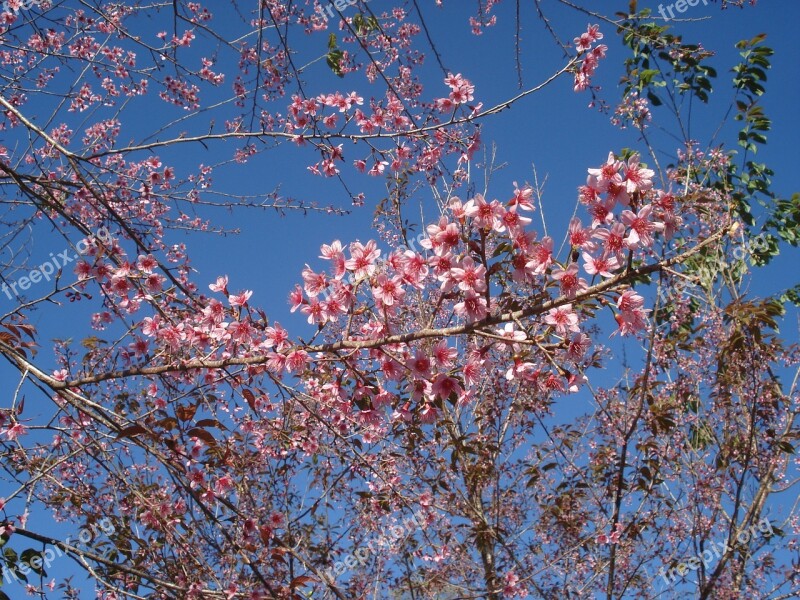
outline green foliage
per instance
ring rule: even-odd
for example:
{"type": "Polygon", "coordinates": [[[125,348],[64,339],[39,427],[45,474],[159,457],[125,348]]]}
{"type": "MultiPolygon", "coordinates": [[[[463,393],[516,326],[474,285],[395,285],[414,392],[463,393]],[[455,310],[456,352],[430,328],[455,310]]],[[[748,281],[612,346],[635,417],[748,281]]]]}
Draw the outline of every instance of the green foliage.
{"type": "Polygon", "coordinates": [[[626,74],[622,80],[625,96],[635,90],[640,97],[646,97],[653,106],[661,106],[667,98],[670,105],[677,111],[675,92],[679,95],[689,94],[707,103],[712,89],[711,79],[718,77],[716,70],[705,63],[713,54],[698,44],[683,44],[681,36],[668,34],[669,26],[647,21],[652,11],[646,9],[632,16],[622,15],[623,20],[618,29],[624,43],[631,51],[631,55],[625,62],[626,74]]]}
{"type": "Polygon", "coordinates": [[[327,64],[336,75],[340,77],[345,76],[342,68],[342,62],[344,58],[344,52],[338,47],[336,35],[331,33],[329,37],[328,47],[328,51],[326,59],[327,64]]]}
{"type": "MultiPolygon", "coordinates": [[[[726,165],[715,172],[694,172],[694,182],[718,191],[721,197],[731,199],[730,208],[746,227],[746,242],[751,266],[766,266],[780,251],[780,246],[784,242],[796,247],[800,241],[800,195],[795,194],[788,200],[777,197],[772,188],[773,171],[764,163],[752,160],[760,145],[766,145],[772,124],[761,104],[774,51],[764,44],[766,36],[762,34],[736,44],[741,60],[732,70],[733,77],[735,121],[742,123],[737,137],[742,152],[728,151],[726,165]]],[[[682,96],[694,97],[707,104],[712,88],[711,81],[717,77],[717,71],[706,63],[713,54],[698,44],[684,44],[681,37],[669,34],[670,26],[650,20],[651,11],[647,9],[629,15],[620,14],[621,22],[618,29],[631,54],[625,62],[626,72],[622,79],[624,95],[634,94],[647,98],[654,107],[665,105],[678,117],[681,107],[679,100],[682,96]]],[[[688,272],[699,277],[707,291],[722,276],[731,281],[740,281],[748,269],[744,260],[726,262],[725,257],[706,253],[695,257],[687,267],[688,272]]],[[[800,305],[800,286],[795,286],[780,297],[781,301],[800,305]]]]}
{"type": "Polygon", "coordinates": [[[353,18],[352,25],[355,29],[357,34],[360,36],[364,36],[374,31],[378,31],[380,27],[377,18],[374,16],[368,16],[366,17],[360,13],[357,13],[353,18]]]}

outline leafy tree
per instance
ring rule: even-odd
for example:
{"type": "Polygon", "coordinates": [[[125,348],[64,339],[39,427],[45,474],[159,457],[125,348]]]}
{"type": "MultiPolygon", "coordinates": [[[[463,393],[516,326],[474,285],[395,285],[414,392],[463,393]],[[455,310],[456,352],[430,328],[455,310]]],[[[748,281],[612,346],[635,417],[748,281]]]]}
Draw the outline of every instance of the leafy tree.
{"type": "MultiPolygon", "coordinates": [[[[762,35],[739,43],[740,61],[725,83],[710,51],[673,33],[669,24],[633,3],[612,17],[562,0],[593,22],[567,45],[559,23],[540,2],[516,4],[516,62],[522,84],[520,10],[533,12],[565,54],[542,80],[487,108],[468,75],[447,71],[426,19],[437,3],[410,2],[389,10],[375,2],[172,3],[6,1],[2,13],[0,182],[5,223],[2,291],[15,305],[0,318],[0,351],[17,373],[0,414],[4,487],[0,535],[3,581],[20,580],[32,595],[75,598],[92,586],[98,598],[570,598],[609,597],[790,598],[798,594],[795,441],[798,435],[798,348],[780,337],[782,318],[800,293],[792,281],[777,297],[759,298],[746,292],[752,270],[772,268],[774,256],[799,242],[800,196],[783,199],[772,189],[770,167],[754,160],[772,126],[762,104],[772,52],[762,35]],[[310,324],[291,332],[254,302],[243,284],[195,273],[182,230],[231,233],[214,210],[347,212],[275,191],[244,197],[220,183],[278,151],[301,155],[311,175],[338,181],[353,204],[375,206],[375,240],[331,240],[301,273],[289,302],[310,324]],[[537,225],[544,199],[540,181],[498,190],[480,124],[564,79],[627,132],[632,148],[601,148],[579,186],[575,217],[562,232],[537,225]],[[615,32],[626,52],[620,99],[608,98],[593,80],[615,32]],[[91,308],[92,336],[55,340],[55,356],[43,351],[67,302],[91,308]],[[31,233],[51,229],[75,246],[39,266],[17,251],[31,233]],[[705,145],[690,137],[688,124],[711,115],[733,115],[705,145]],[[386,194],[377,201],[354,189],[363,173],[385,180],[386,194]],[[36,523],[43,513],[71,524],[78,536],[61,539],[36,523]],[[68,557],[90,583],[52,578],[55,561],[68,557]],[[554,418],[577,394],[592,404],[568,423],[554,418]],[[730,112],[709,106],[714,90],[731,90],[730,112]],[[637,352],[619,367],[621,350],[637,352]]],[[[494,1],[467,18],[476,35],[507,17],[494,1]]]]}

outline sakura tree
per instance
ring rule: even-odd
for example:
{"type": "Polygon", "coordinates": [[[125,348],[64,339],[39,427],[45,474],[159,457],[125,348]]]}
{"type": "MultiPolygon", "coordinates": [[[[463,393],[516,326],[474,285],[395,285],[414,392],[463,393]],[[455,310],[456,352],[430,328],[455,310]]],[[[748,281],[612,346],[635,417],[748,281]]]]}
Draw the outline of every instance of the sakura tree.
{"type": "Polygon", "coordinates": [[[479,2],[477,14],[449,2],[278,2],[64,2],[7,0],[2,11],[0,183],[4,213],[2,292],[11,302],[0,317],[0,349],[9,366],[0,418],[3,476],[1,542],[4,590],[46,598],[552,598],[791,598],[800,593],[797,531],[798,347],[779,335],[800,296],[795,280],[767,298],[748,290],[753,273],[775,269],[777,255],[798,243],[800,197],[783,198],[772,189],[770,168],[754,158],[772,125],[762,103],[772,52],[761,35],[740,42],[731,81],[717,75],[712,51],[676,35],[664,19],[633,1],[613,15],[563,0],[557,10],[541,3],[479,2]],[[520,174],[513,185],[499,185],[482,126],[552,85],[585,98],[590,116],[612,121],[629,147],[596,145],[596,158],[573,184],[575,215],[561,228],[543,218],[548,199],[538,175],[520,174]],[[297,244],[306,261],[283,311],[253,295],[253,283],[203,268],[203,246],[184,232],[234,233],[221,207],[243,223],[255,213],[329,213],[331,238],[319,248],[297,244]],[[501,103],[484,103],[466,63],[448,71],[432,22],[446,9],[480,41],[486,28],[507,27],[515,42],[521,88],[505,90],[501,103]],[[300,157],[310,182],[324,182],[347,203],[270,190],[243,195],[225,185],[278,153],[300,157]],[[523,78],[523,12],[564,54],[535,84],[523,78]],[[34,235],[63,239],[69,249],[40,264],[19,250],[34,235]],[[334,232],[356,211],[373,211],[374,229],[348,239],[334,232]],[[65,313],[84,319],[84,339],[52,339],[65,313]],[[699,118],[721,121],[712,139],[695,140],[689,128],[699,118]],[[604,68],[622,79],[619,98],[596,83],[604,68]],[[731,102],[706,108],[713,88],[729,95],[731,102]],[[50,520],[70,525],[72,538],[53,535],[50,520]],[[625,50],[622,64],[608,60],[609,45],[625,50]],[[366,192],[377,181],[385,187],[377,199],[366,192]]]}

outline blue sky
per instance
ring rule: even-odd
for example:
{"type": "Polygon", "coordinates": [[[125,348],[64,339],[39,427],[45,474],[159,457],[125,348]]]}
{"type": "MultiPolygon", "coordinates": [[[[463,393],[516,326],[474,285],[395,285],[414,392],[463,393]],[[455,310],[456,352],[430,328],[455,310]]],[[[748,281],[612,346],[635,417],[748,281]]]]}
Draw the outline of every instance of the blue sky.
{"type": "MultiPolygon", "coordinates": [[[[271,319],[280,321],[296,336],[313,332],[300,315],[289,315],[286,298],[306,262],[319,267],[319,245],[338,238],[345,242],[376,237],[371,225],[373,208],[384,192],[383,181],[355,174],[348,166],[343,169],[349,188],[367,193],[364,207],[354,207],[338,180],[310,176],[305,168],[317,158],[309,151],[288,145],[258,155],[244,167],[236,166],[215,172],[215,189],[250,195],[280,188],[282,194],[350,210],[350,215],[337,216],[289,211],[281,218],[272,211],[228,212],[219,209],[205,212],[216,224],[241,230],[240,236],[172,232],[171,241],[187,243],[197,273],[194,280],[203,289],[219,275],[228,274],[231,290],[252,289],[251,304],[263,307],[271,319]]],[[[533,183],[533,164],[541,181],[547,179],[543,204],[549,233],[559,242],[576,205],[577,187],[585,182],[586,169],[603,163],[609,151],[638,145],[634,130],[620,131],[609,123],[609,116],[587,106],[590,95],[573,93],[571,79],[568,75],[482,124],[485,148],[496,146],[497,163],[505,166],[493,175],[488,194],[503,199],[509,197],[513,181],[533,183]]],[[[713,63],[720,75],[709,107],[698,107],[691,130],[695,138],[706,141],[719,122],[720,108],[730,101],[729,71],[738,58],[734,42],[764,32],[774,52],[764,107],[774,126],[767,146],[759,150],[758,158],[774,168],[773,190],[787,197],[798,188],[795,178],[800,121],[797,117],[799,55],[796,30],[800,17],[800,3],[763,0],[754,8],[720,10],[719,4],[697,5],[684,15],[692,21],[673,21],[674,31],[719,53],[713,63]]],[[[518,93],[514,60],[514,2],[507,1],[495,9],[499,24],[478,37],[471,35],[461,0],[450,0],[440,9],[421,1],[430,32],[447,68],[472,80],[476,98],[488,108],[518,93]]],[[[537,85],[563,64],[563,55],[528,4],[523,12],[521,55],[525,88],[537,85]]],[[[86,303],[67,305],[57,312],[31,318],[43,334],[39,364],[52,368],[50,339],[89,335],[86,303]]],[[[751,294],[766,296],[797,282],[796,249],[785,249],[772,268],[754,273],[751,294]]],[[[609,51],[594,80],[602,86],[601,96],[613,105],[621,94],[617,87],[625,52],[608,24],[600,23],[609,51]]],[[[321,62],[307,72],[309,93],[356,89],[366,97],[371,93],[360,74],[339,81],[321,62]]],[[[567,43],[597,19],[547,2],[556,31],[567,43]]],[[[233,144],[181,147],[173,155],[176,167],[191,171],[201,162],[214,162],[221,148],[232,153],[233,144]]],[[[31,264],[39,264],[51,253],[65,249],[66,241],[39,226],[33,239],[31,264]]],[[[122,140],[148,130],[153,115],[142,105],[131,112],[122,140]]],[[[326,34],[297,38],[301,56],[315,56],[324,51],[326,34]]],[[[446,94],[440,70],[429,60],[423,80],[430,90],[446,94]]],[[[64,535],[77,533],[67,526],[44,526],[47,516],[34,514],[31,528],[64,535]]],[[[64,557],[56,562],[50,574],[59,577],[80,572],[64,557]]],[[[662,163],[667,163],[675,145],[657,136],[662,163]]],[[[17,384],[18,374],[2,365],[0,374],[10,390],[17,384]]],[[[417,195],[431,215],[435,205],[424,185],[417,195]]],[[[558,413],[555,420],[569,420],[581,409],[575,405],[558,413]]],[[[372,0],[368,5],[376,13],[395,4],[386,0],[372,0]]],[[[160,106],[158,117],[180,116],[180,109],[160,106]]],[[[795,312],[787,320],[787,335],[797,337],[795,312]]],[[[602,9],[626,8],[626,2],[602,2],[602,9]]],[[[0,294],[0,313],[10,308],[10,300],[0,294]]],[[[217,22],[227,28],[226,17],[221,10],[217,22]]],[[[657,10],[655,1],[639,4],[657,10]]],[[[663,111],[655,111],[655,120],[664,118],[663,111]]]]}

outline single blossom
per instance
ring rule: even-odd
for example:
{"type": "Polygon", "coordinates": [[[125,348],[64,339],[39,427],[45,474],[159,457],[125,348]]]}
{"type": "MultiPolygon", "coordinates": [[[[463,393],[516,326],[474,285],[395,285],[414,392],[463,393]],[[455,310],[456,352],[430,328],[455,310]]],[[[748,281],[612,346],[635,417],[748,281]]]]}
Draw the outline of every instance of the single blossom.
{"type": "Polygon", "coordinates": [[[415,377],[423,378],[427,378],[430,376],[432,363],[429,357],[419,350],[417,350],[414,356],[406,362],[406,365],[415,377]]]}
{"type": "Polygon", "coordinates": [[[519,344],[515,343],[516,342],[526,341],[527,337],[524,331],[516,330],[514,323],[506,323],[502,329],[497,329],[495,334],[509,340],[507,343],[511,344],[515,350],[519,348],[519,344]]]}
{"type": "Polygon", "coordinates": [[[316,273],[306,264],[301,274],[304,284],[304,289],[307,295],[312,298],[324,293],[328,286],[327,276],[323,273],[316,273]]]}
{"type": "Polygon", "coordinates": [[[293,313],[300,307],[304,304],[305,301],[302,288],[301,289],[299,285],[295,285],[295,287],[289,294],[289,302],[291,306],[290,312],[293,313]]]}
{"type": "Polygon", "coordinates": [[[616,222],[610,229],[600,228],[594,230],[593,237],[603,241],[603,256],[615,256],[620,260],[623,252],[626,249],[625,236],[626,227],[623,223],[616,222]]]}
{"type": "Polygon", "coordinates": [[[463,393],[463,389],[457,379],[444,374],[437,375],[432,384],[432,392],[441,399],[448,399],[454,392],[458,397],[463,393]]]}
{"type": "Polygon", "coordinates": [[[504,210],[501,204],[496,200],[489,202],[486,201],[482,194],[476,194],[473,198],[467,201],[464,206],[464,211],[465,215],[471,218],[474,225],[480,229],[492,229],[503,228],[501,221],[504,210]]]}
{"type": "Polygon", "coordinates": [[[533,189],[529,186],[519,187],[516,181],[513,182],[514,188],[514,196],[509,202],[509,207],[517,207],[519,210],[534,211],[535,207],[531,201],[533,194],[533,189]]]}
{"type": "Polygon", "coordinates": [[[373,295],[377,301],[386,306],[390,307],[399,303],[405,295],[405,291],[402,285],[402,280],[400,276],[395,276],[390,278],[385,274],[380,274],[376,280],[376,284],[372,288],[373,295]]]}
{"type": "Polygon", "coordinates": [[[253,292],[249,290],[246,290],[241,293],[229,296],[229,302],[232,307],[241,307],[246,305],[253,292]]]}
{"type": "Polygon", "coordinates": [[[580,361],[584,356],[586,352],[591,345],[591,339],[587,334],[580,332],[574,334],[570,340],[567,352],[567,358],[574,362],[580,361]]]}
{"type": "Polygon", "coordinates": [[[0,435],[5,435],[8,440],[12,441],[16,440],[19,436],[25,435],[27,428],[22,424],[16,421],[14,424],[4,429],[0,430],[0,435]]]}
{"type": "Polygon", "coordinates": [[[568,228],[568,237],[570,245],[576,248],[580,248],[587,251],[593,251],[596,247],[596,243],[592,239],[592,229],[588,227],[584,228],[579,218],[573,217],[570,222],[568,228]]]}
{"type": "Polygon", "coordinates": [[[208,286],[211,291],[218,292],[227,293],[228,276],[221,276],[217,278],[216,282],[208,286]]]}
{"type": "Polygon", "coordinates": [[[613,271],[620,268],[621,265],[617,257],[613,255],[609,256],[604,255],[599,257],[593,256],[585,252],[581,254],[585,262],[584,269],[589,275],[600,275],[607,278],[614,277],[613,271]]]}
{"type": "Polygon", "coordinates": [[[335,240],[329,245],[323,244],[321,247],[321,253],[320,258],[332,261],[333,267],[333,274],[336,279],[341,279],[346,271],[344,253],[342,245],[339,240],[335,240]]]}
{"type": "Polygon", "coordinates": [[[663,223],[649,220],[654,206],[650,204],[643,207],[636,214],[627,209],[621,213],[621,219],[624,224],[632,229],[624,240],[629,249],[633,249],[637,247],[651,247],[654,242],[653,233],[663,231],[665,227],[663,223]]]}
{"type": "Polygon", "coordinates": [[[655,174],[653,170],[641,166],[639,160],[639,154],[634,154],[629,159],[627,163],[623,168],[626,191],[630,194],[637,192],[646,192],[653,187],[652,179],[655,174]]]}
{"type": "Polygon", "coordinates": [[[452,347],[448,346],[447,341],[443,339],[438,342],[433,348],[432,352],[435,364],[440,369],[448,369],[454,366],[458,353],[457,349],[452,347]]]}
{"type": "Polygon", "coordinates": [[[574,332],[579,332],[578,321],[579,323],[578,315],[574,312],[571,304],[565,304],[565,305],[550,309],[544,318],[545,323],[554,327],[559,335],[566,335],[567,331],[574,332]]]}
{"type": "Polygon", "coordinates": [[[519,214],[517,205],[512,205],[508,210],[504,210],[500,217],[499,223],[495,230],[500,233],[504,232],[507,228],[512,236],[518,232],[523,231],[524,227],[531,223],[532,219],[519,214]]]}
{"type": "Polygon", "coordinates": [[[620,173],[623,163],[617,160],[613,152],[609,152],[607,160],[600,168],[588,168],[589,178],[586,185],[596,193],[603,193],[607,191],[610,184],[613,183],[622,184],[622,177],[620,173]]]}
{"type": "Polygon", "coordinates": [[[544,274],[553,261],[553,241],[551,237],[547,236],[542,239],[540,243],[535,245],[529,256],[529,260],[526,265],[526,269],[530,270],[534,274],[540,275],[544,274]]]}
{"type": "Polygon", "coordinates": [[[552,275],[554,280],[559,281],[562,294],[569,298],[573,298],[578,293],[588,288],[587,282],[583,279],[578,277],[578,267],[577,263],[572,263],[565,269],[559,266],[553,270],[552,275]]]}
{"type": "Polygon", "coordinates": [[[488,311],[486,301],[484,297],[479,295],[472,291],[465,293],[465,298],[454,306],[455,313],[460,317],[466,318],[468,322],[478,321],[483,319],[488,315],[488,311]]]}
{"type": "Polygon", "coordinates": [[[360,279],[371,276],[374,272],[376,268],[376,262],[380,255],[381,251],[377,247],[375,241],[371,240],[364,245],[359,242],[354,242],[350,244],[351,258],[345,262],[346,268],[354,273],[356,279],[360,279]]]}
{"type": "Polygon", "coordinates": [[[464,258],[458,266],[450,269],[450,276],[458,284],[458,288],[464,291],[472,290],[479,293],[486,291],[486,269],[483,265],[475,264],[474,260],[469,256],[464,258]]]}

